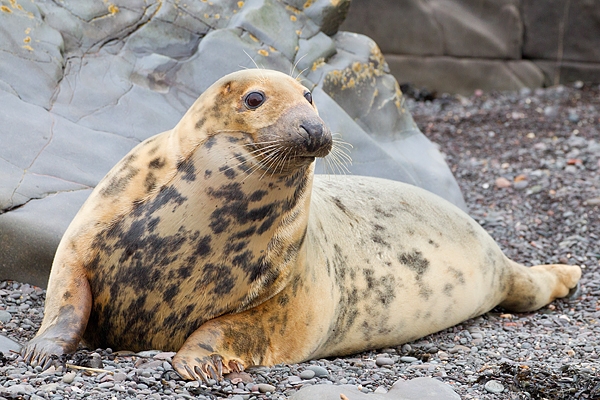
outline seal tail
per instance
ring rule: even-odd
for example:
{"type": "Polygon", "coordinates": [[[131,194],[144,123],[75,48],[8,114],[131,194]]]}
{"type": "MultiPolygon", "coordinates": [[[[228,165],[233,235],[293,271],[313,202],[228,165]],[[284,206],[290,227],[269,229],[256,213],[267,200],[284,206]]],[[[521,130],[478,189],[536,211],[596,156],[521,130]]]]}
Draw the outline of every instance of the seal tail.
{"type": "Polygon", "coordinates": [[[579,266],[557,264],[549,265],[539,265],[531,267],[526,267],[513,262],[513,275],[509,285],[505,300],[499,304],[500,306],[512,311],[522,312],[533,311],[538,309],[548,304],[557,298],[562,298],[568,296],[572,297],[576,291],[581,274],[581,270],[579,266]]]}

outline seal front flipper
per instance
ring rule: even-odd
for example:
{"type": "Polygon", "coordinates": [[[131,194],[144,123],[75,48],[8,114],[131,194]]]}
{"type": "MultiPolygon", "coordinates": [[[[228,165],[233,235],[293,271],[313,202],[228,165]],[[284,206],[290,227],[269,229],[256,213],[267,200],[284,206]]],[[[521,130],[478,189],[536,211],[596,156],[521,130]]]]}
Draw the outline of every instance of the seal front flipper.
{"type": "Polygon", "coordinates": [[[85,330],[91,310],[92,298],[90,287],[86,277],[76,273],[68,264],[63,264],[61,268],[53,268],[48,287],[44,319],[38,334],[23,348],[21,353],[25,361],[33,365],[40,365],[46,370],[60,355],[72,353],[76,350],[85,330]]]}
{"type": "Polygon", "coordinates": [[[191,335],[173,358],[173,368],[186,380],[201,380],[207,383],[210,378],[220,382],[224,374],[243,371],[246,367],[254,365],[253,356],[243,349],[243,343],[252,343],[252,338],[244,334],[244,330],[229,321],[227,316],[206,322],[191,335]]]}

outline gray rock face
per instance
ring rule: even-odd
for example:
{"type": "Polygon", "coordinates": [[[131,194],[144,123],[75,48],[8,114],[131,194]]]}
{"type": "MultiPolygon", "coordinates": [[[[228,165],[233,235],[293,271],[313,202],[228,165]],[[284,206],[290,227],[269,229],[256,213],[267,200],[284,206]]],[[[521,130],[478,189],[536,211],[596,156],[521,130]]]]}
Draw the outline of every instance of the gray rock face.
{"type": "Polygon", "coordinates": [[[523,28],[519,11],[520,0],[507,0],[503,1],[487,0],[436,0],[424,1],[416,0],[399,2],[395,0],[354,0],[349,17],[343,25],[343,29],[356,32],[369,32],[369,36],[378,43],[384,53],[432,56],[443,56],[509,59],[520,58],[523,28]]]}
{"type": "Polygon", "coordinates": [[[551,0],[547,1],[527,0],[408,0],[400,2],[393,0],[353,0],[347,19],[341,28],[371,36],[380,46],[387,59],[393,74],[401,84],[407,82],[432,90],[469,94],[475,89],[494,90],[511,90],[570,82],[577,80],[600,82],[600,9],[595,1],[583,0],[551,0]]]}
{"type": "Polygon", "coordinates": [[[116,2],[70,1],[48,1],[13,3],[0,7],[0,105],[0,143],[0,279],[15,279],[45,286],[55,248],[66,227],[95,185],[119,159],[141,140],[173,127],[201,92],[223,75],[244,68],[264,67],[297,74],[304,69],[303,82],[310,88],[324,120],[348,142],[353,144],[351,173],[378,176],[408,182],[426,188],[464,207],[459,188],[438,151],[419,131],[403,104],[402,96],[376,44],[364,36],[337,31],[349,7],[349,0],[336,1],[262,0],[203,2],[121,0],[116,2]]]}

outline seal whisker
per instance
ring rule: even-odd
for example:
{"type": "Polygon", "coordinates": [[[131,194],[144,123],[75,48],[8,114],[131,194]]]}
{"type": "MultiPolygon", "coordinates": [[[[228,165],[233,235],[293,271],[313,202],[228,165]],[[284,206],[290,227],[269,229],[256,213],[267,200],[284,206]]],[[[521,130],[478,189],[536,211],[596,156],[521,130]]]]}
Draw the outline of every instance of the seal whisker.
{"type": "Polygon", "coordinates": [[[345,153],[340,153],[338,149],[332,149],[332,151],[328,154],[331,158],[331,160],[338,171],[338,172],[343,174],[350,173],[350,171],[346,166],[346,165],[349,161],[351,164],[351,158],[348,162],[346,159],[341,159],[340,156],[342,154],[348,157],[345,153]]]}
{"type": "Polygon", "coordinates": [[[275,171],[276,171],[277,165],[280,159],[281,155],[282,154],[281,149],[276,149],[278,150],[274,151],[265,171],[261,177],[260,179],[262,179],[265,175],[267,173],[271,170],[271,175],[272,177],[275,171]]]}
{"type": "Polygon", "coordinates": [[[300,82],[306,79],[303,78],[300,78],[300,77],[305,71],[309,69],[309,67],[306,67],[306,68],[299,72],[297,76],[296,75],[295,79],[300,82]]]}
{"type": "Polygon", "coordinates": [[[307,53],[302,56],[295,62],[290,70],[289,76],[297,80],[298,76],[294,77],[293,76],[293,71],[296,70],[298,63],[309,54],[307,53]]]}
{"type": "Polygon", "coordinates": [[[346,147],[353,148],[353,145],[351,143],[338,139],[333,138],[332,141],[334,143],[339,146],[341,146],[346,147]]]}
{"type": "Polygon", "coordinates": [[[351,164],[352,163],[352,159],[350,155],[346,153],[341,149],[337,147],[332,147],[331,153],[332,153],[339,157],[340,159],[345,161],[346,162],[351,164]]]}

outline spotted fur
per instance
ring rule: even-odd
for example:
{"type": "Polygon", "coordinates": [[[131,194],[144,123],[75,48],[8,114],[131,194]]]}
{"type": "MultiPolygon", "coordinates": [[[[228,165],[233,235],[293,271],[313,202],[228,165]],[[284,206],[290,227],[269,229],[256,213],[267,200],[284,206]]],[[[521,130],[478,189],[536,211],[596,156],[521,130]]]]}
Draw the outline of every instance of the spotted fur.
{"type": "Polygon", "coordinates": [[[195,103],[175,128],[139,144],[101,181],[69,227],[57,251],[49,282],[45,316],[39,333],[23,350],[28,362],[47,364],[51,356],[74,351],[81,339],[93,347],[134,350],[157,349],[177,351],[173,366],[186,379],[206,379],[254,365],[299,361],[401,344],[480,314],[499,304],[520,311],[536,309],[569,292],[581,275],[577,266],[539,266],[527,269],[508,260],[485,231],[461,211],[436,196],[409,185],[366,177],[313,177],[314,158],[327,155],[331,148],[332,136],[305,95],[306,89],[289,77],[272,71],[256,70],[228,75],[213,85],[195,103]],[[265,99],[257,108],[246,103],[248,93],[261,93],[265,99]]]}

